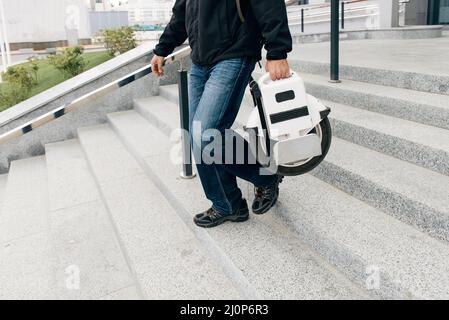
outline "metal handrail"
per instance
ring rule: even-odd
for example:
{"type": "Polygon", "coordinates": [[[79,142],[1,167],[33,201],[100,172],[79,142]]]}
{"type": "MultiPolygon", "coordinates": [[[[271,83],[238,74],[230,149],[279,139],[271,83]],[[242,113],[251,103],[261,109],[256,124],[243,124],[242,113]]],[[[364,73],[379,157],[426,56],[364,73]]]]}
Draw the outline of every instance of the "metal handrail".
{"type": "MultiPolygon", "coordinates": [[[[74,111],[88,102],[103,96],[109,93],[125,86],[135,81],[152,73],[151,65],[148,65],[137,70],[121,78],[101,87],[57,108],[5,133],[0,136],[0,145],[5,143],[11,140],[22,136],[64,115],[74,111]]],[[[170,64],[183,58],[189,55],[192,49],[188,46],[175,52],[164,59],[164,64],[170,64]]]]}
{"type": "MultiPolygon", "coordinates": [[[[305,14],[305,17],[314,18],[325,16],[330,16],[330,11],[327,11],[313,12],[309,9],[304,8],[300,10],[304,10],[305,14]]],[[[378,9],[378,5],[368,5],[363,7],[347,8],[344,10],[347,12],[354,12],[378,9]]],[[[348,2],[341,2],[346,4],[347,6],[348,2]]],[[[292,20],[291,18],[290,21],[292,20]]]]}
{"type": "MultiPolygon", "coordinates": [[[[300,17],[296,18],[289,19],[291,25],[301,25],[301,32],[304,33],[305,31],[305,17],[315,19],[306,23],[317,23],[326,22],[330,20],[316,20],[322,17],[331,16],[331,10],[325,11],[314,12],[313,10],[331,8],[331,3],[326,3],[326,4],[311,6],[299,9],[298,12],[300,12],[300,17]],[[299,20],[299,22],[292,22],[292,21],[299,20]]],[[[341,14],[341,29],[345,29],[345,12],[351,13],[355,13],[360,11],[364,11],[378,8],[377,4],[372,4],[361,7],[346,9],[345,6],[350,4],[366,2],[369,0],[349,0],[347,1],[340,1],[341,9],[340,16],[341,14]]],[[[354,19],[372,16],[376,14],[374,14],[351,15],[349,19],[354,19]]]]}
{"type": "MultiPolygon", "coordinates": [[[[378,14],[372,13],[371,14],[367,14],[353,15],[348,17],[344,17],[345,22],[347,20],[359,19],[362,18],[374,17],[378,16],[378,14]]],[[[320,19],[322,20],[306,21],[304,19],[304,25],[314,24],[321,23],[330,22],[330,20],[328,19],[320,19]]],[[[302,18],[299,18],[299,22],[296,22],[290,23],[290,26],[300,26],[302,22],[301,19],[302,18]]],[[[339,19],[342,20],[344,20],[343,19],[339,19]]]]}
{"type": "MultiPolygon", "coordinates": [[[[329,3],[323,3],[325,4],[307,5],[303,9],[310,11],[311,10],[313,10],[325,8],[330,8],[331,6],[331,4],[329,3]]],[[[347,0],[346,3],[346,4],[353,3],[366,2],[371,0],[347,0]]],[[[290,3],[290,5],[293,4],[294,1],[290,3]]]]}

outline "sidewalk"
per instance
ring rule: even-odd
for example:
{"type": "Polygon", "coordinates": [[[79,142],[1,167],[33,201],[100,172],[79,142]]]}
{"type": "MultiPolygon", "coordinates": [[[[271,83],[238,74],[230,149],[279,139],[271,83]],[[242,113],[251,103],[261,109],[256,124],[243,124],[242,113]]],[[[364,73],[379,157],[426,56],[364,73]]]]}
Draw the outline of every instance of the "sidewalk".
{"type": "MultiPolygon", "coordinates": [[[[340,41],[340,61],[341,65],[349,65],[353,66],[402,71],[406,71],[443,76],[449,76],[449,37],[444,37],[440,38],[412,40],[362,40],[340,41]]],[[[300,44],[295,46],[293,52],[288,56],[292,59],[304,61],[329,63],[330,59],[330,42],[322,43],[300,44]]]]}

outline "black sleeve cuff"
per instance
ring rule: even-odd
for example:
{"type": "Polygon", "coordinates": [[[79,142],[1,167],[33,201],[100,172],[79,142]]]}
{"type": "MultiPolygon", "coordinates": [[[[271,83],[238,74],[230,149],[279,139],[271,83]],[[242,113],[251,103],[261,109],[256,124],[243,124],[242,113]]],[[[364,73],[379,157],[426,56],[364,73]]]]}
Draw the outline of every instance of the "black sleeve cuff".
{"type": "Polygon", "coordinates": [[[287,53],[285,52],[275,52],[269,51],[266,56],[266,59],[269,60],[282,60],[287,59],[287,53]]]}
{"type": "Polygon", "coordinates": [[[157,48],[153,49],[153,53],[158,56],[165,57],[169,55],[171,53],[166,51],[168,50],[163,50],[162,48],[156,47],[157,48]]]}

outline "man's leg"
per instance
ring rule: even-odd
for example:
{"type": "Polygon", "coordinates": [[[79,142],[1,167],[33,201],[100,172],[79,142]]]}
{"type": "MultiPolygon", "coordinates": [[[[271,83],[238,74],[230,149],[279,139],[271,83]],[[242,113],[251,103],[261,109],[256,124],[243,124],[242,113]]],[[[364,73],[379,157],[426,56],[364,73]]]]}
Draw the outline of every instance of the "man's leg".
{"type": "MultiPolygon", "coordinates": [[[[210,68],[193,64],[191,70],[189,82],[189,105],[191,138],[199,176],[203,186],[207,198],[214,204],[216,208],[220,208],[220,211],[227,213],[230,209],[229,201],[226,195],[223,195],[223,189],[220,181],[217,177],[216,169],[211,166],[209,168],[205,167],[201,164],[203,162],[202,155],[202,144],[201,137],[204,132],[204,128],[209,128],[214,127],[217,121],[214,116],[219,112],[220,105],[212,104],[208,107],[207,96],[203,98],[204,93],[207,81],[210,77],[210,68]],[[193,134],[194,125],[201,125],[199,146],[195,147],[193,134]],[[208,114],[207,110],[212,111],[216,110],[218,112],[212,112],[208,114]],[[201,107],[199,103],[203,100],[201,107]]],[[[233,184],[232,177],[226,177],[231,179],[227,182],[228,186],[233,184]]],[[[235,188],[239,191],[235,180],[235,188]]]]}
{"type": "MultiPolygon", "coordinates": [[[[198,171],[206,196],[213,204],[213,209],[223,214],[231,214],[240,208],[242,200],[242,194],[237,185],[236,175],[257,185],[268,185],[274,183],[275,177],[260,175],[260,164],[223,164],[224,155],[220,157],[213,157],[223,159],[217,163],[204,162],[203,152],[208,153],[208,145],[213,141],[221,140],[219,152],[223,153],[224,147],[224,136],[225,130],[231,127],[238,113],[249,77],[254,68],[255,61],[249,58],[240,58],[222,61],[210,68],[207,81],[202,95],[192,118],[193,147],[198,171]],[[211,139],[204,141],[203,137],[205,133],[211,133],[211,139]],[[195,137],[195,132],[198,133],[198,126],[201,126],[200,135],[195,137]],[[214,128],[216,132],[207,132],[214,128]]],[[[213,156],[218,149],[214,149],[213,156]]]]}
{"type": "Polygon", "coordinates": [[[190,130],[192,129],[192,125],[195,114],[204,91],[208,76],[207,68],[192,63],[192,65],[189,77],[189,120],[190,130]]]}

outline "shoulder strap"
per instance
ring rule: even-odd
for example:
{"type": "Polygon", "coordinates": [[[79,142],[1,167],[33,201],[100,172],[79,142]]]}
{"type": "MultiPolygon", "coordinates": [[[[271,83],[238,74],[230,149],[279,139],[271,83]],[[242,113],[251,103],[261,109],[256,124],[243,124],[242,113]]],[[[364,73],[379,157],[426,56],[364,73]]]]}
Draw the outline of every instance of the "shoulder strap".
{"type": "Polygon", "coordinates": [[[236,0],[236,4],[239,17],[242,23],[246,22],[245,21],[245,17],[244,17],[241,5],[241,0],[236,0]]]}

